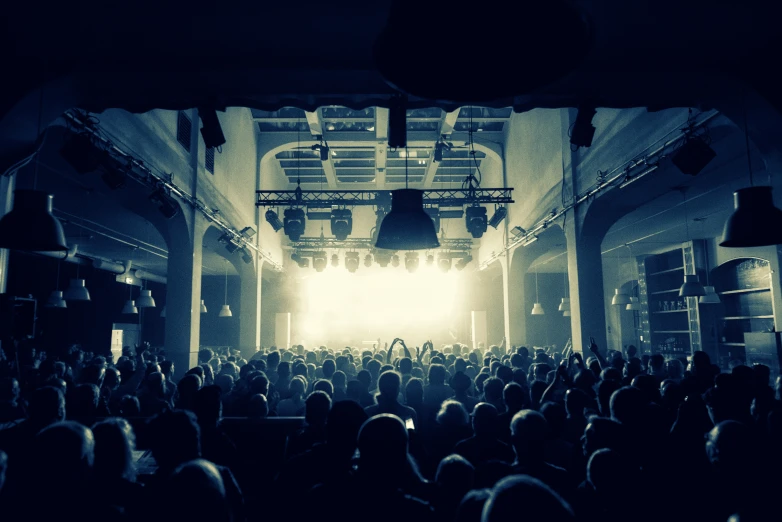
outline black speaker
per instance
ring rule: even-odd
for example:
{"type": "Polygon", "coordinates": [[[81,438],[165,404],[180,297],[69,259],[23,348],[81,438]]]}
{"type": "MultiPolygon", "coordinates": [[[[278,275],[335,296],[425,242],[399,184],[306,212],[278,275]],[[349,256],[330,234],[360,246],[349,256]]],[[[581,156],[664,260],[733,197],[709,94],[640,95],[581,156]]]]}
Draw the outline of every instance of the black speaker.
{"type": "Polygon", "coordinates": [[[35,332],[36,313],[37,303],[35,299],[29,298],[22,298],[7,294],[0,294],[0,340],[9,341],[12,339],[20,339],[34,336],[35,332]]]}

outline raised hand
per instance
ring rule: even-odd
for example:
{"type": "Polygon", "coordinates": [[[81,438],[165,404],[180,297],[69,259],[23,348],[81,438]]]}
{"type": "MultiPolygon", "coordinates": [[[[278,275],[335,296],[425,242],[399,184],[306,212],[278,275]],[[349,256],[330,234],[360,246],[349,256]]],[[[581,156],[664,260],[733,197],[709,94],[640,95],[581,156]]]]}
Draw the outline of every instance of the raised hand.
{"type": "Polygon", "coordinates": [[[590,337],[590,344],[589,348],[591,352],[596,354],[600,351],[595,341],[594,337],[590,337]]]}

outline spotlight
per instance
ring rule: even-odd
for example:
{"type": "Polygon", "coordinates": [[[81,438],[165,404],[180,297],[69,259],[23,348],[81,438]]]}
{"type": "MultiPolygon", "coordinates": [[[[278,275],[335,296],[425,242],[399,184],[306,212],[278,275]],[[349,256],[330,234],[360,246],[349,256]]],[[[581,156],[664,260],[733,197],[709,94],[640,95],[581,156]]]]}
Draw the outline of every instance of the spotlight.
{"type": "Polygon", "coordinates": [[[450,270],[451,266],[451,257],[441,256],[438,259],[438,266],[442,272],[447,272],[450,270]]]}
{"type": "Polygon", "coordinates": [[[232,239],[227,243],[225,248],[228,252],[233,254],[235,252],[240,248],[240,244],[236,242],[236,241],[232,239]]]}
{"type": "Polygon", "coordinates": [[[333,254],[331,257],[331,263],[332,267],[338,267],[339,263],[339,258],[337,254],[333,254]]]}
{"type": "Polygon", "coordinates": [[[267,222],[271,225],[274,231],[276,232],[283,228],[284,224],[280,220],[278,215],[274,210],[269,209],[265,214],[265,218],[267,222]]]}
{"type": "Polygon", "coordinates": [[[472,260],[473,259],[471,255],[467,254],[467,255],[459,260],[455,265],[456,269],[460,271],[464,269],[472,260]]]}
{"type": "Polygon", "coordinates": [[[389,106],[388,125],[388,146],[392,148],[402,148],[406,147],[406,134],[407,130],[406,113],[406,106],[405,108],[406,97],[398,95],[391,98],[389,106]]]}
{"type": "Polygon", "coordinates": [[[244,237],[249,238],[253,237],[256,233],[256,230],[252,227],[247,226],[239,232],[244,236],[244,237]]]}
{"type": "Polygon", "coordinates": [[[253,259],[253,255],[247,249],[243,249],[242,252],[242,258],[244,262],[248,264],[252,263],[253,259]]]}
{"type": "Polygon", "coordinates": [[[291,241],[298,241],[304,232],[305,226],[305,214],[303,209],[299,208],[290,208],[284,210],[284,231],[291,241]]]}
{"type": "Polygon", "coordinates": [[[321,144],[316,144],[311,147],[313,151],[319,151],[321,161],[328,161],[330,158],[330,149],[325,142],[319,143],[321,144]]]}
{"type": "Polygon", "coordinates": [[[486,208],[481,206],[473,206],[466,209],[466,225],[467,229],[471,234],[473,238],[481,238],[484,232],[486,232],[487,228],[486,208]]]}
{"type": "Polygon", "coordinates": [[[424,209],[426,213],[430,216],[433,221],[436,234],[440,232],[441,221],[440,212],[438,208],[434,207],[430,207],[424,209]]]}
{"type": "Polygon", "coordinates": [[[384,250],[378,250],[375,254],[375,259],[379,265],[379,266],[383,268],[387,267],[390,261],[392,256],[391,252],[384,250]]]}
{"type": "Polygon", "coordinates": [[[168,219],[175,217],[179,212],[180,209],[178,203],[171,197],[167,194],[164,188],[160,187],[149,196],[149,199],[157,204],[161,213],[168,219]]]}
{"type": "Polygon", "coordinates": [[[355,273],[359,266],[359,256],[358,252],[347,252],[345,255],[345,265],[350,273],[355,273]]]}
{"type": "Polygon", "coordinates": [[[86,174],[97,170],[100,166],[106,154],[103,150],[97,148],[88,134],[76,133],[72,133],[66,140],[59,152],[62,156],[73,168],[78,174],[86,174]]]}
{"type": "Polygon", "coordinates": [[[702,138],[689,138],[682,146],[672,157],[672,162],[682,173],[694,176],[703,170],[710,161],[716,157],[716,153],[702,138]]]}
{"type": "Polygon", "coordinates": [[[202,124],[201,132],[204,142],[206,148],[216,148],[226,143],[226,140],[221,127],[217,113],[214,109],[199,108],[198,111],[202,124]]]}
{"type": "Polygon", "coordinates": [[[313,254],[313,268],[318,272],[323,272],[327,265],[327,259],[326,252],[320,251],[313,254]]]}
{"type": "Polygon", "coordinates": [[[433,160],[436,162],[441,162],[443,159],[443,152],[445,148],[445,145],[441,142],[437,142],[435,145],[434,152],[434,156],[433,160]]]}
{"type": "Polygon", "coordinates": [[[405,267],[407,271],[411,273],[415,272],[418,268],[420,263],[419,254],[420,253],[411,251],[406,253],[405,258],[405,267]]]}
{"type": "Polygon", "coordinates": [[[391,258],[391,265],[394,267],[398,267],[400,263],[400,259],[398,255],[394,254],[391,258]]]}
{"type": "Polygon", "coordinates": [[[496,229],[499,225],[506,217],[508,213],[506,207],[502,206],[497,207],[494,213],[490,219],[488,223],[491,226],[496,229]]]}
{"type": "Polygon", "coordinates": [[[368,268],[372,266],[373,259],[371,254],[367,254],[364,259],[364,266],[368,268]]]}
{"type": "Polygon", "coordinates": [[[513,227],[510,231],[516,238],[521,237],[526,234],[526,230],[519,226],[515,226],[517,227],[513,227]]]}
{"type": "Polygon", "coordinates": [[[348,209],[334,209],[331,214],[331,230],[333,235],[340,241],[345,241],[352,231],[352,212],[348,209]]]}
{"type": "Polygon", "coordinates": [[[426,262],[427,265],[433,265],[434,261],[434,255],[430,255],[427,255],[426,262]]]}
{"type": "Polygon", "coordinates": [[[299,253],[295,252],[291,255],[291,259],[296,262],[299,267],[302,268],[308,268],[309,266],[309,258],[303,257],[299,254],[299,253]]]}
{"type": "Polygon", "coordinates": [[[570,138],[570,143],[577,147],[583,147],[587,148],[591,146],[596,129],[592,124],[592,120],[596,113],[596,108],[583,106],[578,108],[576,119],[573,126],[570,138]]]}

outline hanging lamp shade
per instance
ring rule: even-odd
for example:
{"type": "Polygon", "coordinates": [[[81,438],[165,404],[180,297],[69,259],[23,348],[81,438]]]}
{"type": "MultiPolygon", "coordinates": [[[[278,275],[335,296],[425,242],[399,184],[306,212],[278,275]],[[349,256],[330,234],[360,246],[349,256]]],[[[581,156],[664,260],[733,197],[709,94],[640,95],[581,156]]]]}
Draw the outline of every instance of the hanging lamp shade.
{"type": "Polygon", "coordinates": [[[630,304],[631,300],[630,301],[630,296],[624,293],[619,289],[615,289],[615,294],[612,299],[612,305],[625,305],[630,304]]]}
{"type": "Polygon", "coordinates": [[[731,248],[755,247],[782,244],[782,211],[774,206],[772,195],[772,186],[756,186],[735,190],[734,195],[734,211],[725,223],[722,240],[719,246],[731,248]]]}
{"type": "Polygon", "coordinates": [[[122,310],[122,314],[127,314],[129,315],[138,314],[138,308],[137,308],[134,300],[127,300],[122,310]]]}
{"type": "Polygon", "coordinates": [[[166,318],[166,306],[164,306],[161,311],[160,316],[162,318],[166,318]]]}
{"type": "Polygon", "coordinates": [[[53,196],[42,191],[26,190],[15,190],[12,210],[0,219],[0,248],[29,251],[64,251],[68,250],[62,225],[52,214],[53,204],[53,196]]]}
{"type": "Polygon", "coordinates": [[[89,301],[91,300],[89,292],[85,285],[85,279],[70,279],[69,287],[64,294],[64,299],[67,301],[89,301]]]}
{"type": "Polygon", "coordinates": [[[137,308],[152,308],[156,307],[155,301],[151,294],[151,290],[147,289],[143,289],[139,297],[136,302],[137,308]]]}
{"type": "Polygon", "coordinates": [[[544,309],[540,303],[534,303],[531,315],[542,315],[546,314],[544,309]]]}
{"type": "Polygon", "coordinates": [[[432,218],[423,209],[423,191],[414,189],[399,189],[392,191],[392,209],[384,218],[379,229],[375,246],[379,248],[393,250],[422,250],[440,247],[432,218]]]}
{"type": "Polygon", "coordinates": [[[719,304],[721,301],[719,296],[716,292],[714,286],[704,286],[705,294],[699,298],[699,303],[704,304],[719,304]]]}
{"type": "Polygon", "coordinates": [[[558,311],[564,312],[565,311],[569,311],[570,309],[570,299],[568,298],[562,298],[561,302],[558,308],[558,311]]]}
{"type": "Polygon", "coordinates": [[[200,312],[203,313],[207,313],[207,308],[203,299],[200,302],[200,312]]]}
{"type": "Polygon", "coordinates": [[[627,304],[625,309],[628,311],[633,311],[640,310],[640,307],[639,298],[631,295],[630,299],[630,303],[627,304]]]}
{"type": "Polygon", "coordinates": [[[684,275],[684,283],[681,287],[679,293],[679,297],[694,297],[705,296],[706,292],[703,285],[701,284],[697,275],[684,275]]]}
{"type": "Polygon", "coordinates": [[[219,317],[232,317],[232,313],[228,304],[224,304],[221,309],[219,313],[219,317]]]}
{"type": "Polygon", "coordinates": [[[571,315],[571,314],[570,310],[566,310],[563,312],[563,316],[566,317],[570,317],[571,315]]]}
{"type": "Polygon", "coordinates": [[[45,306],[48,308],[67,308],[67,304],[63,297],[63,291],[52,291],[49,297],[45,306]]]}

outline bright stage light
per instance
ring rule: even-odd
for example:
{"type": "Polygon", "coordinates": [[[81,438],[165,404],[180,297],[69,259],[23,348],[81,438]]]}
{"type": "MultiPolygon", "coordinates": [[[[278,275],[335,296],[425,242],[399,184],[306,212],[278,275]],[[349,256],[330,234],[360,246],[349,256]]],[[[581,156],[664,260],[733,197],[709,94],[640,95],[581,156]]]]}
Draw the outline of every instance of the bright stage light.
{"type": "Polygon", "coordinates": [[[455,313],[461,274],[454,271],[443,273],[434,265],[421,265],[415,273],[387,268],[374,267],[353,273],[328,267],[321,273],[309,273],[302,283],[303,312],[300,323],[309,343],[323,343],[343,338],[372,339],[387,336],[386,332],[396,332],[400,336],[408,336],[420,344],[420,340],[449,324],[455,313]]]}

